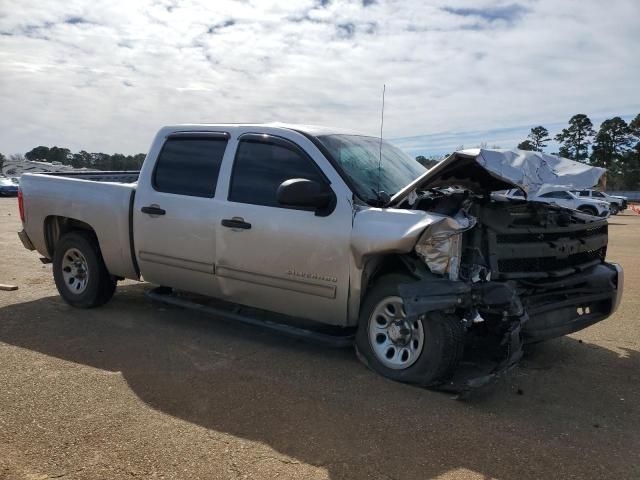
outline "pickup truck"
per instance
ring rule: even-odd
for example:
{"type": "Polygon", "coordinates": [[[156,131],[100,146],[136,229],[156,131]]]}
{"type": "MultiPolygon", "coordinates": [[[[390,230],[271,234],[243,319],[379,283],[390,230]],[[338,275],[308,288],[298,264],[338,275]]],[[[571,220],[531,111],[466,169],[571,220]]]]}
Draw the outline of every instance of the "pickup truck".
{"type": "MultiPolygon", "coordinates": [[[[312,334],[328,326],[352,339],[359,358],[373,370],[391,379],[426,386],[453,385],[461,360],[481,346],[493,362],[485,378],[497,375],[519,362],[524,344],[569,334],[609,317],[621,301],[624,273],[619,265],[606,262],[607,220],[554,205],[508,199],[491,199],[491,192],[514,188],[537,189],[546,177],[578,189],[595,184],[602,171],[540,153],[481,149],[456,152],[428,171],[394,146],[381,139],[322,127],[277,124],[233,125],[174,125],[160,129],[139,172],[110,172],[27,174],[22,176],[18,201],[24,229],[18,234],[26,248],[38,251],[45,261],[52,261],[54,280],[61,297],[75,308],[99,307],[113,296],[118,279],[143,279],[170,292],[181,292],[214,298],[253,312],[277,315],[278,320],[312,334]]],[[[465,386],[477,379],[464,378],[465,386]]]]}

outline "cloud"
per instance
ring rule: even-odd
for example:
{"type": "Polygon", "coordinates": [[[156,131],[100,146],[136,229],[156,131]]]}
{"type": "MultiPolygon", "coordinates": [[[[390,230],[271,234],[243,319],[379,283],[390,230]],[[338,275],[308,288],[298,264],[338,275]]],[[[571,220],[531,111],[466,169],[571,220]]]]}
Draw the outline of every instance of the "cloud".
{"type": "Polygon", "coordinates": [[[503,21],[511,24],[520,19],[530,9],[518,4],[509,4],[483,8],[477,8],[465,7],[461,8],[447,7],[443,7],[443,10],[454,15],[465,17],[473,17],[488,21],[488,22],[503,21]]]}
{"type": "Polygon", "coordinates": [[[512,148],[533,125],[558,125],[580,111],[595,119],[640,112],[637,81],[640,76],[638,2],[563,1],[543,0],[514,3],[462,0],[424,2],[420,0],[354,1],[200,0],[169,1],[77,0],[72,2],[3,0],[0,4],[0,152],[22,152],[37,145],[63,145],[76,150],[134,153],[145,151],[155,131],[163,125],[186,122],[264,122],[275,121],[325,124],[374,134],[378,133],[382,85],[386,83],[385,136],[389,138],[413,138],[410,148],[423,153],[473,144],[476,139],[512,148]]]}

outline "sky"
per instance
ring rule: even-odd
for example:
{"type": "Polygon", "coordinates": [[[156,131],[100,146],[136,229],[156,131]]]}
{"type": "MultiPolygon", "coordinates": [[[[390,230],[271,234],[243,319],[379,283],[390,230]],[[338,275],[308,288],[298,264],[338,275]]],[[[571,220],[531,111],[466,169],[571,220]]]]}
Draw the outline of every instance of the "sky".
{"type": "Polygon", "coordinates": [[[469,147],[484,143],[513,149],[533,126],[543,125],[556,134],[575,113],[587,113],[595,123],[619,114],[628,120],[640,112],[640,0],[533,0],[529,1],[459,0],[438,1],[410,0],[286,0],[181,0],[37,0],[0,0],[0,153],[22,153],[38,145],[127,154],[146,152],[155,132],[163,125],[181,123],[278,122],[326,125],[379,135],[382,86],[386,84],[384,136],[414,155],[438,155],[462,145],[469,147]]]}

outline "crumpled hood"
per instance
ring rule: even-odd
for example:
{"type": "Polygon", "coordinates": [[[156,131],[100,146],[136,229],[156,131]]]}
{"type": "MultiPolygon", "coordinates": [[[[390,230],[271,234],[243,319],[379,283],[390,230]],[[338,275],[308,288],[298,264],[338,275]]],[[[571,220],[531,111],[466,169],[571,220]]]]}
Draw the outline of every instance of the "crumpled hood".
{"type": "Polygon", "coordinates": [[[499,149],[470,149],[455,152],[398,192],[391,199],[388,205],[396,205],[413,192],[430,188],[460,186],[478,193],[518,188],[522,189],[529,195],[535,195],[544,184],[559,185],[570,189],[592,188],[605,172],[604,168],[590,166],[564,158],[539,152],[499,149]]]}

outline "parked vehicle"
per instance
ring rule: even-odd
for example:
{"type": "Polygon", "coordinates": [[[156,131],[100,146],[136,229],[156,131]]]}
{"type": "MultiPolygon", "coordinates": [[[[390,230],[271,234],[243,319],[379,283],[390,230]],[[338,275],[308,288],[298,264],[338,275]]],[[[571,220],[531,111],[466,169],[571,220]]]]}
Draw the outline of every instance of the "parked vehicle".
{"type": "Polygon", "coordinates": [[[500,195],[507,198],[525,200],[552,204],[579,211],[595,216],[604,217],[609,216],[610,212],[609,202],[589,197],[582,197],[562,186],[548,185],[544,185],[538,191],[533,194],[527,195],[520,189],[511,189],[500,195]]]}
{"type": "Polygon", "coordinates": [[[17,179],[13,178],[4,177],[0,177],[0,196],[17,196],[18,192],[18,187],[19,183],[17,179]]]}
{"type": "Polygon", "coordinates": [[[628,208],[628,198],[621,196],[615,196],[607,194],[607,193],[589,189],[583,189],[581,190],[574,190],[571,192],[581,198],[591,198],[608,202],[609,203],[611,215],[616,215],[620,212],[628,208]]]}
{"type": "MultiPolygon", "coordinates": [[[[317,127],[282,125],[182,125],[160,129],[139,172],[120,172],[23,175],[19,201],[24,230],[19,233],[24,245],[53,262],[53,275],[60,295],[67,303],[80,308],[98,307],[112,298],[118,279],[137,279],[250,307],[252,312],[271,312],[291,330],[310,336],[330,333],[353,339],[359,358],[376,372],[395,380],[428,386],[477,385],[519,362],[523,343],[536,342],[579,330],[608,317],[620,302],[623,284],[622,267],[606,262],[607,220],[551,204],[490,199],[492,191],[521,187],[522,165],[530,163],[538,176],[592,186],[602,172],[550,156],[542,162],[530,152],[471,150],[454,153],[429,171],[382,139],[317,127]],[[465,349],[472,350],[480,344],[494,362],[479,380],[455,380],[465,349]],[[553,170],[556,161],[564,161],[561,175],[553,170]]],[[[250,318],[242,308],[229,315],[236,319],[250,318]]]]}

